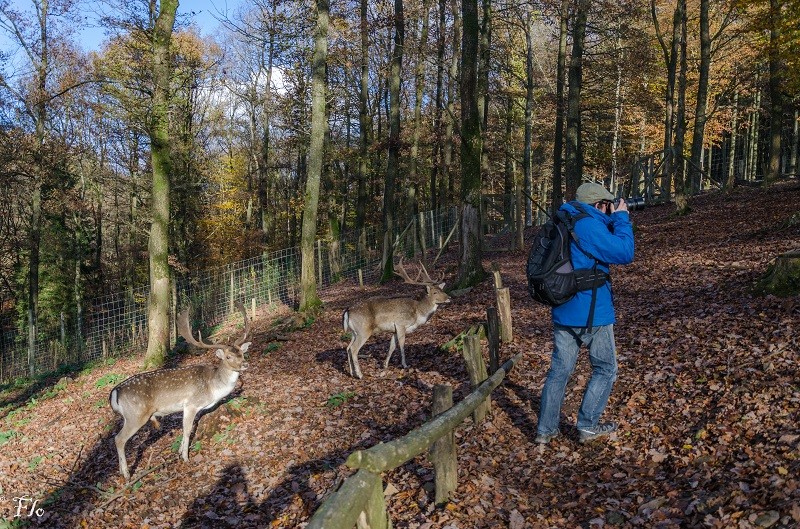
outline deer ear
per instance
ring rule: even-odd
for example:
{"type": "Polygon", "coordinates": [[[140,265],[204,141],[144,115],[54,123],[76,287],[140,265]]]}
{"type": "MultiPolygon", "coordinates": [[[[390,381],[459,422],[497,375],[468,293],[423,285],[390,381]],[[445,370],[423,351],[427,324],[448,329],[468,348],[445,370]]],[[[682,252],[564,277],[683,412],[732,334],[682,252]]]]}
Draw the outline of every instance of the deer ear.
{"type": "Polygon", "coordinates": [[[445,286],[445,283],[443,282],[438,285],[439,289],[443,290],[445,286]]]}
{"type": "Polygon", "coordinates": [[[224,352],[222,348],[216,350],[216,356],[221,359],[225,358],[224,357],[224,352]]]}
{"type": "Polygon", "coordinates": [[[251,344],[251,342],[246,342],[239,347],[241,353],[243,354],[247,352],[251,344]]]}

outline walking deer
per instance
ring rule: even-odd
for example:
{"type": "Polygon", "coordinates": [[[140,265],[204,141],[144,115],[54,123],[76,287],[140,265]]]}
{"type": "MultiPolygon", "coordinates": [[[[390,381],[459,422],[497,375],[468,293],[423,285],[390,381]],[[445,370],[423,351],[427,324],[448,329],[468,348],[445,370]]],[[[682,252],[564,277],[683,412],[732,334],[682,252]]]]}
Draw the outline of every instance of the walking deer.
{"type": "Polygon", "coordinates": [[[347,348],[350,375],[360,379],[362,375],[358,361],[358,352],[369,338],[374,334],[381,331],[393,332],[388,353],[384,363],[384,369],[388,367],[391,356],[399,344],[402,366],[407,368],[404,350],[405,336],[427,322],[441,304],[451,302],[450,298],[443,290],[445,284],[431,279],[425,267],[420,263],[421,268],[414,280],[409,277],[402,264],[402,260],[393,269],[407,284],[426,285],[427,293],[420,301],[410,297],[390,298],[379,297],[371,298],[351,308],[346,309],[343,314],[343,330],[352,332],[352,339],[347,348]],[[425,277],[424,281],[419,281],[420,275],[424,272],[425,277]]]}
{"type": "Polygon", "coordinates": [[[247,369],[243,356],[252,342],[246,342],[250,329],[250,323],[243,305],[237,302],[237,307],[243,314],[245,323],[243,335],[232,344],[204,343],[198,330],[199,341],[194,338],[188,320],[188,310],[181,313],[177,319],[178,332],[189,344],[206,349],[216,349],[216,355],[221,361],[216,365],[196,365],[178,368],[155,370],[131,376],[111,390],[109,397],[111,408],[124,418],[123,426],[115,438],[120,471],[126,481],[131,480],[125,455],[125,444],[149,419],[155,428],[160,428],[159,417],[183,411],[183,437],[181,445],[181,455],[184,461],[188,461],[189,439],[195,417],[199,411],[213,407],[234,389],[241,370],[247,369]]]}

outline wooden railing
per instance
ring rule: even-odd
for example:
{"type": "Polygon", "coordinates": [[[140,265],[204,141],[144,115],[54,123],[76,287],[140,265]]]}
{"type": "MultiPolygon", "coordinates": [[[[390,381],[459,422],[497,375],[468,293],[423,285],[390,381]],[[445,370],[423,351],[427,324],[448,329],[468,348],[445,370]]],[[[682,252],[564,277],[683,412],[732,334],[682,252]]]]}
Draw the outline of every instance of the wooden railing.
{"type": "MultiPolygon", "coordinates": [[[[330,495],[314,514],[306,529],[351,529],[357,525],[359,529],[384,529],[392,527],[385,505],[381,474],[399,467],[417,456],[427,452],[434,467],[437,504],[445,501],[456,488],[456,447],[452,439],[454,430],[471,414],[479,422],[482,418],[481,409],[487,408],[489,395],[499,385],[524,353],[519,353],[505,363],[487,379],[483,366],[484,379],[469,395],[456,405],[452,407],[452,389],[446,385],[437,385],[434,389],[434,407],[432,419],[400,438],[368,449],[354,452],[348,457],[345,464],[358,471],[343,482],[339,489],[330,495]]],[[[467,362],[471,380],[473,371],[480,372],[480,365],[475,369],[475,362],[483,364],[478,337],[474,335],[465,336],[465,358],[473,357],[467,362]]]]}

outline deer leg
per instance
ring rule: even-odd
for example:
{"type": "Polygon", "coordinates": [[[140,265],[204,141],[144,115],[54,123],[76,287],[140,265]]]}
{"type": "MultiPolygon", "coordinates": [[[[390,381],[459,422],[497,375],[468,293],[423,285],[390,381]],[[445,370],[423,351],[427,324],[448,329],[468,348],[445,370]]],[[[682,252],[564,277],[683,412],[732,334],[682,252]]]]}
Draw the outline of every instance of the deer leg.
{"type": "Polygon", "coordinates": [[[128,440],[147,422],[148,418],[146,415],[142,417],[138,415],[127,416],[123,415],[124,421],[123,426],[119,433],[115,436],[115,444],[117,449],[120,472],[127,482],[130,480],[130,476],[125,455],[125,446],[128,440]]]}
{"type": "Polygon", "coordinates": [[[407,368],[406,360],[404,350],[404,344],[406,333],[405,327],[398,327],[396,332],[397,340],[399,347],[401,355],[401,362],[403,369],[407,368]]]}
{"type": "Polygon", "coordinates": [[[348,355],[348,364],[350,375],[359,379],[363,378],[358,361],[358,353],[359,351],[366,341],[366,338],[354,332],[351,342],[347,349],[348,355]]]}
{"type": "Polygon", "coordinates": [[[385,370],[388,367],[391,357],[396,347],[397,342],[396,338],[397,334],[397,329],[395,329],[395,333],[391,337],[388,353],[383,366],[385,370]]]}
{"type": "Polygon", "coordinates": [[[199,410],[199,408],[191,407],[185,407],[183,413],[183,436],[181,446],[181,455],[184,461],[188,461],[188,456],[189,440],[192,430],[195,417],[199,410]]]}

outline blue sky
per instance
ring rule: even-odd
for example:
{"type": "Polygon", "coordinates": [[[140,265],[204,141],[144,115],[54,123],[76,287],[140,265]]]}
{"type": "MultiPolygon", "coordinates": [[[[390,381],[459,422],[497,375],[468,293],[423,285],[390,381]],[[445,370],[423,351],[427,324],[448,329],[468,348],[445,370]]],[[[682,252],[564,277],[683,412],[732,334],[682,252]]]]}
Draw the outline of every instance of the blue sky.
{"type": "MultiPolygon", "coordinates": [[[[181,0],[178,9],[178,16],[180,20],[193,23],[200,29],[200,33],[207,36],[215,34],[219,28],[220,24],[217,19],[220,13],[226,13],[233,14],[236,10],[245,0],[181,0]]],[[[84,0],[83,5],[77,6],[88,18],[86,27],[79,29],[79,33],[75,39],[85,51],[97,50],[105,39],[104,28],[97,24],[97,15],[96,10],[102,9],[102,4],[88,0],[84,0]]],[[[32,0],[11,0],[12,6],[17,9],[27,11],[32,11],[32,0]]],[[[8,47],[7,35],[0,30],[0,49],[7,51],[8,47]]]]}

